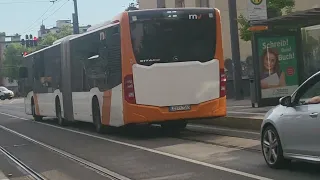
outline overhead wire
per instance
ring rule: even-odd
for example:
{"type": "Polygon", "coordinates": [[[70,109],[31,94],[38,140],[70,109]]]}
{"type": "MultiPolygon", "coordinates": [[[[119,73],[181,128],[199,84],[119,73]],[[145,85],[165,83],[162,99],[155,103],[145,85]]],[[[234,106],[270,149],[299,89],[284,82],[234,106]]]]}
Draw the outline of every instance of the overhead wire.
{"type": "Polygon", "coordinates": [[[28,27],[24,30],[22,34],[26,33],[26,31],[27,33],[29,29],[30,30],[34,24],[38,22],[49,10],[53,7],[55,3],[53,3],[43,12],[45,13],[41,13],[43,14],[36,20],[28,27]]]}
{"type": "MultiPolygon", "coordinates": [[[[69,2],[69,0],[68,0],[64,3],[52,13],[48,16],[41,20],[43,21],[47,20],[49,18],[59,11],[61,8],[69,2]]],[[[36,28],[38,27],[34,26],[33,27],[28,29],[28,30],[21,34],[25,34],[24,33],[32,31],[36,28]]]]}
{"type": "Polygon", "coordinates": [[[65,0],[67,1],[64,3],[57,9],[51,14],[42,20],[45,21],[46,20],[52,16],[57,12],[64,6],[69,2],[69,0],[65,0]]]}
{"type": "Polygon", "coordinates": [[[24,34],[33,30],[34,30],[35,26],[33,25],[36,25],[37,22],[42,19],[42,23],[45,19],[46,20],[51,16],[54,14],[64,6],[69,0],[68,0],[64,3],[57,9],[51,14],[45,18],[43,18],[52,7],[57,3],[63,0],[52,0],[49,2],[53,2],[52,3],[40,17],[36,20],[27,28],[26,28],[22,34],[24,34]]]}

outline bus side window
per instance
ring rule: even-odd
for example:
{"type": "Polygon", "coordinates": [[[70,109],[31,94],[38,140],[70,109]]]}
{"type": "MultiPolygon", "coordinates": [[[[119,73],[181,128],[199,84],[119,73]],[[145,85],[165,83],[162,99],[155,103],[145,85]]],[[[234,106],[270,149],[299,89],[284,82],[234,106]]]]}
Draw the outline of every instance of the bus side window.
{"type": "Polygon", "coordinates": [[[105,67],[106,85],[106,89],[111,89],[115,87],[120,84],[121,84],[121,76],[122,78],[121,69],[121,44],[120,31],[120,27],[121,26],[117,25],[106,29],[106,34],[105,45],[101,48],[100,53],[106,63],[104,69],[105,67]]]}

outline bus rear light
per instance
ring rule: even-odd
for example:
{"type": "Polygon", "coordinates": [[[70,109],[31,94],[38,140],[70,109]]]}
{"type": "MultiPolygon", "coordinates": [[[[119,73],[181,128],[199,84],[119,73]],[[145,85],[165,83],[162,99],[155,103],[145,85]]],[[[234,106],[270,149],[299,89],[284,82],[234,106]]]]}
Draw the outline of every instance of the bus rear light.
{"type": "Polygon", "coordinates": [[[124,81],[124,93],[125,99],[128,103],[135,104],[136,102],[134,89],[133,76],[132,74],[130,75],[125,76],[124,81]]]}
{"type": "Polygon", "coordinates": [[[224,69],[220,69],[220,97],[222,97],[226,96],[226,77],[224,69]]]}

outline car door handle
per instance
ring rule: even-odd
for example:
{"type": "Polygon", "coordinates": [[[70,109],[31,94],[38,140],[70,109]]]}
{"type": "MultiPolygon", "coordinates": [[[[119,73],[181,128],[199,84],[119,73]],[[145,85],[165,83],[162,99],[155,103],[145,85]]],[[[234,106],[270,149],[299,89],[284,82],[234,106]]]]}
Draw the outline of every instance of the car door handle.
{"type": "Polygon", "coordinates": [[[314,118],[318,116],[318,113],[316,112],[312,113],[309,115],[309,116],[314,118]]]}

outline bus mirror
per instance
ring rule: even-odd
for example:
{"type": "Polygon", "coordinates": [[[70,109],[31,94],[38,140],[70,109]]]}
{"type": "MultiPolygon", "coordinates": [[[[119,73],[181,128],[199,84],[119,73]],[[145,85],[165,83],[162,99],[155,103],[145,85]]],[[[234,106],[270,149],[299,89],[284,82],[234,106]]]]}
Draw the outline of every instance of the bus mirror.
{"type": "Polygon", "coordinates": [[[95,60],[99,58],[99,55],[96,55],[89,57],[88,60],[95,60]]]}
{"type": "Polygon", "coordinates": [[[19,77],[22,78],[27,78],[28,76],[28,69],[25,67],[20,67],[19,70],[19,77]]]}

